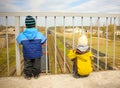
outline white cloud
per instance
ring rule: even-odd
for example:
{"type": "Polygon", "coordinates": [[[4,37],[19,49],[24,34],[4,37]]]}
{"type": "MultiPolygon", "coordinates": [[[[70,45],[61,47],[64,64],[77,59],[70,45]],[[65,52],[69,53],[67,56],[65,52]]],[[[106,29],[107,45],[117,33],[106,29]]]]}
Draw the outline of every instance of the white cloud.
{"type": "Polygon", "coordinates": [[[5,1],[0,1],[0,7],[1,5],[0,10],[0,12],[11,12],[22,11],[22,9],[18,6],[14,4],[18,1],[16,0],[3,0],[5,1]]]}
{"type": "Polygon", "coordinates": [[[4,0],[0,2],[0,7],[1,5],[0,12],[18,12],[22,11],[24,12],[29,11],[33,12],[40,11],[38,12],[42,11],[46,11],[50,12],[54,11],[69,12],[101,12],[106,13],[119,12],[120,14],[120,1],[118,0],[86,0],[85,2],[81,3],[80,4],[80,0],[23,0],[25,1],[19,0],[4,0]],[[19,4],[20,2],[25,3],[23,4],[19,4]],[[74,5],[71,4],[73,3],[74,5]],[[77,2],[79,3],[76,3],[77,2]]]}
{"type": "Polygon", "coordinates": [[[80,1],[78,0],[51,0],[53,1],[49,0],[36,0],[36,2],[35,2],[32,0],[30,0],[29,6],[32,7],[31,10],[32,11],[59,11],[66,10],[68,7],[70,3],[77,1],[80,1]]]}
{"type": "Polygon", "coordinates": [[[120,12],[120,1],[110,0],[89,0],[88,2],[84,3],[81,5],[73,7],[67,10],[70,11],[84,12],[103,12],[107,13],[110,12],[108,13],[113,12],[120,12]]]}

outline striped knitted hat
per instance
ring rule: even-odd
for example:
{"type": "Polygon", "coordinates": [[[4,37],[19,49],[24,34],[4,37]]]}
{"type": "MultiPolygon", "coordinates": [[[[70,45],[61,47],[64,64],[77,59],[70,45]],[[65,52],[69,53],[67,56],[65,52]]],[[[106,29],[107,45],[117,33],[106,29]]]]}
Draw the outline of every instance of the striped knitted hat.
{"type": "Polygon", "coordinates": [[[26,26],[26,28],[30,28],[35,27],[36,24],[35,19],[31,16],[26,16],[25,22],[26,26]]]}

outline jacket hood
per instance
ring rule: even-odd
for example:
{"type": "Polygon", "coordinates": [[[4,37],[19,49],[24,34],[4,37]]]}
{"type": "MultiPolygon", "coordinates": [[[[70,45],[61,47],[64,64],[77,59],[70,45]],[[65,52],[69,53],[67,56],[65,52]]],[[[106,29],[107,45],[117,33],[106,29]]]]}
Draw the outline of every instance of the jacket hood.
{"type": "Polygon", "coordinates": [[[88,50],[90,48],[86,45],[81,45],[77,46],[77,49],[82,52],[84,52],[88,50]]]}
{"type": "Polygon", "coordinates": [[[36,38],[38,31],[36,28],[26,28],[24,32],[23,33],[26,37],[28,40],[32,40],[36,38]]]}

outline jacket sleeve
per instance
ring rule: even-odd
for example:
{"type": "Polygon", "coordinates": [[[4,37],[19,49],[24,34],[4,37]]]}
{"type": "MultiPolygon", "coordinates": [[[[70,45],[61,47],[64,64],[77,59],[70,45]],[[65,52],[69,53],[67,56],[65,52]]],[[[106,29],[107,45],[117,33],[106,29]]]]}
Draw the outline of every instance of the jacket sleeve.
{"type": "Polygon", "coordinates": [[[72,60],[72,59],[76,58],[76,51],[74,50],[70,50],[67,56],[68,56],[68,58],[72,60]]]}
{"type": "Polygon", "coordinates": [[[20,33],[17,37],[16,39],[19,44],[22,44],[20,43],[24,40],[28,40],[27,39],[24,35],[23,33],[20,33]]]}
{"type": "Polygon", "coordinates": [[[44,44],[47,39],[43,34],[39,32],[39,35],[41,40],[41,44],[44,44]]]}
{"type": "Polygon", "coordinates": [[[93,59],[94,55],[90,52],[90,59],[93,60],[94,58],[93,59]]]}
{"type": "Polygon", "coordinates": [[[21,34],[19,34],[16,39],[19,44],[21,44],[22,38],[21,39],[21,34]]]}

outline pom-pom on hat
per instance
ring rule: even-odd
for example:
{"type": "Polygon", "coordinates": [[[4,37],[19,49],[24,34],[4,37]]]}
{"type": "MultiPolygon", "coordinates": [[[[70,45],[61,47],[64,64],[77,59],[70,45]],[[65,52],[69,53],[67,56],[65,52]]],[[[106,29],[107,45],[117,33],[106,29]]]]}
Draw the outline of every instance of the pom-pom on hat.
{"type": "Polygon", "coordinates": [[[34,18],[32,16],[28,15],[27,17],[26,15],[25,24],[26,24],[26,28],[30,28],[35,27],[36,23],[34,18]]]}
{"type": "Polygon", "coordinates": [[[83,34],[79,37],[78,41],[78,45],[88,45],[88,40],[86,35],[84,34],[83,34]]]}

